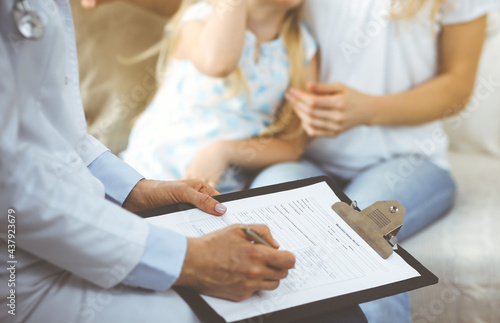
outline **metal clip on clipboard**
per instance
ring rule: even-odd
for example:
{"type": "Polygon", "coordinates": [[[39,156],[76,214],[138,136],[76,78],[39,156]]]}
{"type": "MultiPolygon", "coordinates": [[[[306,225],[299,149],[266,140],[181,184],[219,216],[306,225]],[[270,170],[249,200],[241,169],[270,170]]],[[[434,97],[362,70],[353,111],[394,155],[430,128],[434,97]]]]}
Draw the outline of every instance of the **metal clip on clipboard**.
{"type": "Polygon", "coordinates": [[[356,200],[350,206],[344,202],[337,202],[332,207],[335,212],[385,260],[392,254],[393,249],[397,249],[397,240],[396,235],[402,227],[404,217],[406,209],[397,201],[379,201],[362,211],[358,211],[356,200]]]}

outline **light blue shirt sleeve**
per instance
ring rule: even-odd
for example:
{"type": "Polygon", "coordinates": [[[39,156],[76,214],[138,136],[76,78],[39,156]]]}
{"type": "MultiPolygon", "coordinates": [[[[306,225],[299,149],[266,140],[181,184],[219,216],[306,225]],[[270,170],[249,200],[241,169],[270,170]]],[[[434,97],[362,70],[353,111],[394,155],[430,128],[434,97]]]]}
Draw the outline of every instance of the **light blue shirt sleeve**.
{"type": "Polygon", "coordinates": [[[149,232],[144,252],[139,263],[125,279],[122,283],[131,286],[144,288],[157,291],[163,291],[169,289],[175,282],[178,278],[181,272],[187,250],[187,237],[173,231],[149,224],[149,232]]]}
{"type": "MultiPolygon", "coordinates": [[[[157,291],[161,291],[169,289],[178,278],[182,269],[187,249],[187,238],[179,233],[150,224],[147,240],[143,255],[137,265],[123,281],[124,284],[131,286],[144,288],[157,291]]],[[[124,201],[135,186],[144,177],[123,161],[109,151],[101,155],[88,166],[92,174],[104,184],[107,199],[117,204],[122,205],[124,201]]]]}
{"type": "Polygon", "coordinates": [[[92,174],[104,184],[106,196],[107,199],[121,206],[129,194],[138,182],[144,177],[136,171],[129,165],[109,151],[106,151],[91,163],[88,167],[92,174]]]}

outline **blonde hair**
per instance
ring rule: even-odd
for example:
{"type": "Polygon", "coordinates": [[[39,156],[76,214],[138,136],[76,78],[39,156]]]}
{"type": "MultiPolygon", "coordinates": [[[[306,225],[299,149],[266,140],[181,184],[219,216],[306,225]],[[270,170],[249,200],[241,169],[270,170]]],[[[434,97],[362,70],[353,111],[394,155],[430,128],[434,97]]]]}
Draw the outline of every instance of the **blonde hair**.
{"type": "MultiPolygon", "coordinates": [[[[292,9],[286,14],[280,34],[289,57],[289,66],[290,86],[302,89],[306,89],[305,74],[305,69],[306,59],[304,49],[304,41],[301,28],[301,18],[302,6],[292,9]]],[[[261,133],[262,136],[271,136],[281,133],[285,128],[294,118],[298,119],[291,105],[288,101],[284,100],[278,110],[273,124],[261,133]]],[[[300,126],[294,134],[299,135],[304,130],[300,126]]]]}
{"type": "MultiPolygon", "coordinates": [[[[303,47],[303,43],[301,27],[301,6],[288,11],[283,22],[280,33],[289,57],[289,68],[290,86],[298,88],[305,89],[305,55],[303,47]]],[[[172,58],[179,43],[179,38],[182,18],[189,7],[199,2],[204,1],[216,6],[220,0],[183,0],[181,5],[176,13],[165,27],[165,31],[163,39],[156,45],[128,61],[133,63],[148,58],[157,54],[159,55],[156,69],[157,81],[161,83],[167,72],[168,66],[172,58]]],[[[296,115],[289,103],[284,101],[276,111],[275,122],[270,126],[261,133],[262,136],[273,136],[281,133],[296,115]]],[[[247,83],[240,68],[236,68],[226,79],[227,84],[229,84],[229,93],[222,97],[221,100],[237,95],[244,91],[250,99],[250,95],[247,83]]]]}
{"type": "Polygon", "coordinates": [[[404,19],[411,18],[417,15],[429,1],[433,1],[431,9],[430,17],[429,17],[431,21],[438,21],[443,17],[440,17],[447,5],[452,2],[449,0],[392,0],[391,12],[394,19],[404,19]]]}

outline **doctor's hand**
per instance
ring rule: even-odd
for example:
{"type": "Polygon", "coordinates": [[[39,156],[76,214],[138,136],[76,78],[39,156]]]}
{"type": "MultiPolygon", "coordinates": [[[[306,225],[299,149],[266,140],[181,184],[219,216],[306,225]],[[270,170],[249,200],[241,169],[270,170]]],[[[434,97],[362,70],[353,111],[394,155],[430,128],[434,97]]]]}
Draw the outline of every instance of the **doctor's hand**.
{"type": "Polygon", "coordinates": [[[234,225],[198,238],[188,238],[188,247],[182,271],[175,285],[189,287],[207,295],[237,301],[243,300],[260,290],[275,290],[279,285],[281,279],[287,277],[288,271],[295,266],[295,258],[290,252],[275,250],[279,247],[273,239],[267,226],[261,225],[244,225],[257,231],[273,248],[262,245],[254,244],[249,241],[241,229],[241,225],[234,225]]]}
{"type": "Polygon", "coordinates": [[[140,211],[177,203],[187,203],[192,204],[201,210],[210,214],[217,215],[223,215],[227,208],[211,197],[220,194],[214,188],[203,182],[198,180],[170,181],[156,181],[143,179],[137,183],[123,204],[123,208],[132,212],[136,212],[140,211]]]}
{"type": "Polygon", "coordinates": [[[299,89],[293,88],[286,94],[286,98],[291,104],[294,110],[301,120],[303,127],[308,135],[312,137],[324,136],[329,137],[334,137],[354,127],[364,125],[370,125],[375,111],[372,107],[371,102],[373,96],[362,93],[340,83],[325,84],[317,83],[309,83],[307,87],[310,93],[299,89]]]}

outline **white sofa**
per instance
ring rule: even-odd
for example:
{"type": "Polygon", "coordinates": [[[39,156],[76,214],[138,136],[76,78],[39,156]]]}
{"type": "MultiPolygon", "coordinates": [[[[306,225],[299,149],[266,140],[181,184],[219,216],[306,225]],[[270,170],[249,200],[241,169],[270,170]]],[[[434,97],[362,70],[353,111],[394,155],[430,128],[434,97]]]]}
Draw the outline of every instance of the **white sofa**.
{"type": "Polygon", "coordinates": [[[490,15],[488,36],[480,66],[475,94],[468,108],[462,113],[445,121],[445,128],[451,140],[449,158],[458,186],[458,195],[453,207],[446,216],[404,243],[405,248],[436,274],[441,279],[438,285],[411,292],[411,304],[414,323],[433,322],[442,322],[487,323],[500,322],[500,222],[500,11],[490,15]]]}
{"type": "MultiPolygon", "coordinates": [[[[447,215],[424,231],[410,238],[403,245],[441,279],[438,285],[411,292],[411,303],[414,322],[500,322],[500,249],[500,232],[496,232],[500,226],[500,13],[492,14],[488,38],[478,78],[478,90],[470,108],[459,116],[444,121],[451,140],[450,157],[452,168],[459,187],[457,201],[447,215]]],[[[126,4],[118,3],[104,6],[93,12],[83,11],[76,0],[73,6],[81,70],[82,95],[89,123],[89,131],[111,148],[116,154],[126,147],[131,121],[144,107],[153,91],[151,75],[155,63],[154,59],[131,66],[122,65],[117,61],[118,56],[131,57],[159,40],[165,21],[161,18],[126,4]]]]}

